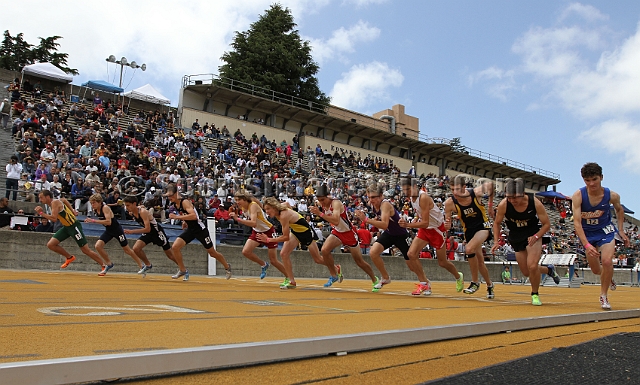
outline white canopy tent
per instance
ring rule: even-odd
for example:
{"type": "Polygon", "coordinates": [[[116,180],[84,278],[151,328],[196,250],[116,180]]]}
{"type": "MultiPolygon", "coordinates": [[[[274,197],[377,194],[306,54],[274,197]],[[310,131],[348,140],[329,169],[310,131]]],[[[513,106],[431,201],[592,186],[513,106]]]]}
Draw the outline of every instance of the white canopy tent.
{"type": "Polygon", "coordinates": [[[25,66],[22,71],[22,76],[26,75],[30,75],[36,77],[45,78],[51,80],[60,82],[69,83],[73,81],[73,76],[66,73],[57,67],[50,63],[37,63],[25,66]]]}
{"type": "Polygon", "coordinates": [[[164,96],[152,86],[148,84],[128,92],[123,95],[130,98],[149,102],[157,104],[161,104],[166,105],[170,104],[170,100],[164,96]]]}

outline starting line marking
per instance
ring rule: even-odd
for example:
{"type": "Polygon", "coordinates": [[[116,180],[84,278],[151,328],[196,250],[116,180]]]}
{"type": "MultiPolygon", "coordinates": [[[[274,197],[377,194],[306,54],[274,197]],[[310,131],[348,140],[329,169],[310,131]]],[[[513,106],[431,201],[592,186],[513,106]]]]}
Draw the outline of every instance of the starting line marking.
{"type": "Polygon", "coordinates": [[[168,305],[125,305],[125,307],[108,307],[86,306],[73,306],[53,307],[39,308],[38,311],[46,315],[67,316],[118,316],[133,312],[162,313],[207,313],[204,311],[191,309],[168,305]],[[86,310],[89,312],[79,313],[66,312],[71,310],[86,310]]]}

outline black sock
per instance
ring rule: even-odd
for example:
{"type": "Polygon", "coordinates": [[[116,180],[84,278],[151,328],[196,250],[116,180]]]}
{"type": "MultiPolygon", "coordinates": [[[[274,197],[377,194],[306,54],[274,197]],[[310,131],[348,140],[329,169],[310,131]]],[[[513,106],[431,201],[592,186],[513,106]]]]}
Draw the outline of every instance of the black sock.
{"type": "Polygon", "coordinates": [[[532,292],[531,295],[539,295],[538,292],[532,292]]]}

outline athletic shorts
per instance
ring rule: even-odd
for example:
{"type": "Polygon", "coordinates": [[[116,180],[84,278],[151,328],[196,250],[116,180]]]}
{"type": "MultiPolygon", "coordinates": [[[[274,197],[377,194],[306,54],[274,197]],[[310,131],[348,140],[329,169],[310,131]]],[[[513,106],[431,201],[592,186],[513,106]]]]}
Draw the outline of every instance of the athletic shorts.
{"type": "Polygon", "coordinates": [[[446,230],[443,223],[437,228],[418,228],[417,238],[427,241],[429,245],[436,249],[440,249],[445,243],[446,239],[446,230]]]}
{"type": "Polygon", "coordinates": [[[594,231],[590,232],[585,231],[585,235],[589,243],[594,246],[597,247],[610,243],[614,240],[617,233],[617,231],[613,225],[609,225],[613,227],[613,231],[606,232],[607,228],[594,231]]]}
{"type": "Polygon", "coordinates": [[[341,241],[344,246],[353,247],[359,247],[359,241],[356,230],[352,227],[350,231],[343,232],[339,232],[332,228],[331,234],[337,237],[341,241]]]}
{"type": "Polygon", "coordinates": [[[103,232],[99,239],[103,241],[106,245],[111,239],[117,239],[121,247],[125,247],[128,246],[128,242],[126,237],[124,233],[121,228],[121,231],[118,233],[113,233],[106,231],[103,232]]]}
{"type": "Polygon", "coordinates": [[[520,240],[512,240],[510,237],[508,240],[515,252],[525,251],[527,246],[528,246],[528,239],[520,240]]]}
{"type": "Polygon", "coordinates": [[[269,249],[274,249],[278,247],[278,244],[274,242],[264,243],[260,242],[257,238],[258,233],[259,234],[264,234],[268,237],[271,238],[275,231],[275,227],[271,227],[270,229],[264,232],[256,232],[253,228],[251,235],[249,239],[253,240],[259,243],[260,246],[265,246],[269,249]]]}
{"type": "Polygon", "coordinates": [[[375,242],[381,244],[385,250],[393,246],[398,248],[402,254],[405,260],[409,260],[408,253],[411,243],[411,238],[409,234],[404,235],[400,236],[398,235],[394,236],[385,231],[380,235],[375,242]]]}
{"type": "Polygon", "coordinates": [[[177,237],[182,239],[187,245],[196,238],[207,250],[214,246],[211,240],[211,238],[207,229],[192,229],[188,228],[177,237]]]}
{"type": "Polygon", "coordinates": [[[292,230],[290,231],[293,236],[298,240],[301,247],[308,247],[313,241],[318,239],[317,234],[309,229],[308,229],[303,232],[296,232],[292,230]]]}
{"type": "Polygon", "coordinates": [[[467,231],[465,231],[465,238],[466,242],[470,242],[472,240],[476,233],[480,231],[486,230],[488,231],[486,239],[482,240],[482,244],[483,243],[488,240],[492,236],[492,232],[491,229],[486,228],[482,227],[478,227],[478,228],[471,229],[467,229],[467,231]]]}
{"type": "Polygon", "coordinates": [[[138,239],[146,244],[154,244],[158,246],[161,246],[164,251],[171,249],[171,246],[166,235],[163,231],[155,233],[150,233],[142,234],[138,239]]]}
{"type": "Polygon", "coordinates": [[[52,237],[56,239],[61,242],[65,240],[72,236],[79,247],[84,247],[88,243],[83,231],[83,229],[80,222],[76,221],[70,226],[64,226],[57,231],[52,237]]]}

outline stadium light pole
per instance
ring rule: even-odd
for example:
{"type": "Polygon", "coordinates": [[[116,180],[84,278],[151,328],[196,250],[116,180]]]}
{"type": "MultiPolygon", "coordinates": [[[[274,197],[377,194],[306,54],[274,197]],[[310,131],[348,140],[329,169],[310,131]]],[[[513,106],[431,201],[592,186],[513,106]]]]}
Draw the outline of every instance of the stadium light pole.
{"type": "Polygon", "coordinates": [[[134,61],[128,62],[128,60],[123,56],[120,60],[116,60],[115,56],[114,55],[110,55],[109,57],[105,59],[108,62],[114,63],[120,65],[121,68],[120,75],[119,87],[122,88],[122,84],[123,70],[124,66],[128,66],[134,69],[140,68],[143,70],[141,71],[146,71],[146,64],[139,65],[134,61]]]}

